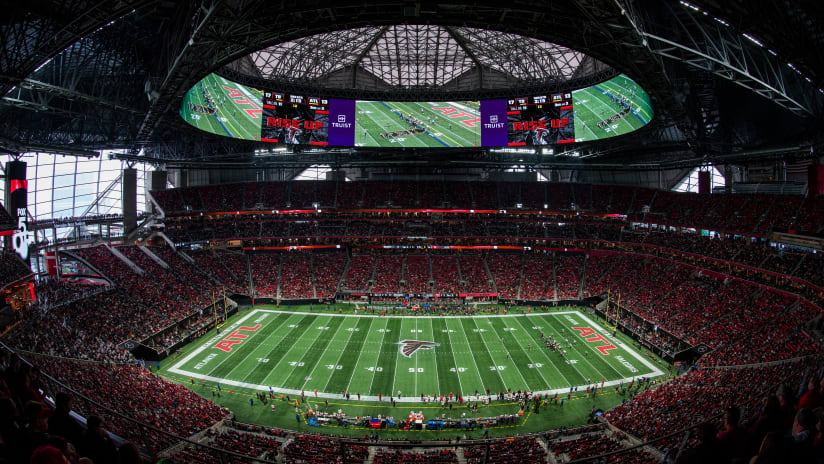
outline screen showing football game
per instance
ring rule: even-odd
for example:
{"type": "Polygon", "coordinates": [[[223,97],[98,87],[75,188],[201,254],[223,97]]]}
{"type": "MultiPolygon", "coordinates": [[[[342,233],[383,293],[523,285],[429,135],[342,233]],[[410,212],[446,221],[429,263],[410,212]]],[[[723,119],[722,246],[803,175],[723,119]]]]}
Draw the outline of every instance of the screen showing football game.
{"type": "Polygon", "coordinates": [[[186,122],[200,129],[211,133],[234,138],[249,140],[259,140],[261,136],[262,118],[262,103],[263,91],[232,82],[215,74],[210,74],[189,90],[184,97],[179,113],[186,122]]]}
{"type": "Polygon", "coordinates": [[[476,101],[426,102],[402,102],[362,101],[358,100],[356,104],[355,146],[364,147],[476,147],[481,145],[480,103],[476,101]]]}
{"type": "Polygon", "coordinates": [[[541,146],[591,141],[622,135],[641,128],[652,120],[654,114],[648,94],[633,80],[622,74],[603,82],[583,89],[538,95],[518,95],[505,99],[473,101],[413,102],[352,100],[328,98],[322,95],[291,94],[272,90],[259,90],[233,82],[212,73],[189,90],[180,109],[181,117],[194,126],[211,133],[236,138],[288,145],[316,145],[346,147],[496,147],[541,146]]]}
{"type": "Polygon", "coordinates": [[[582,142],[607,138],[626,134],[641,128],[651,121],[654,114],[649,96],[638,84],[628,77],[622,74],[606,81],[583,89],[572,91],[572,103],[574,110],[576,124],[575,131],[575,142],[582,142]]]}

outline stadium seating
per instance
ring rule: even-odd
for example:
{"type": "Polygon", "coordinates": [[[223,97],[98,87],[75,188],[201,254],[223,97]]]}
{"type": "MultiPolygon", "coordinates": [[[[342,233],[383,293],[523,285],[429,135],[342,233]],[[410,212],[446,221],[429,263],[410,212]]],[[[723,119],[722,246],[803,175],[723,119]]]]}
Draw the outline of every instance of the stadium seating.
{"type": "Polygon", "coordinates": [[[379,449],[376,453],[373,462],[376,464],[397,464],[420,463],[450,464],[458,462],[456,452],[451,449],[436,450],[421,452],[393,450],[379,449]]]}
{"type": "Polygon", "coordinates": [[[3,287],[8,284],[31,274],[31,272],[15,253],[0,253],[0,287],[3,287]]]}
{"type": "MultiPolygon", "coordinates": [[[[489,284],[489,278],[486,269],[485,259],[481,256],[473,255],[460,255],[458,259],[462,278],[466,283],[462,290],[467,293],[491,293],[492,289],[489,284]]],[[[438,282],[436,277],[436,283],[438,282]]]]}
{"type": "MultiPolygon", "coordinates": [[[[341,448],[337,440],[329,437],[305,435],[298,435],[284,448],[284,463],[291,464],[311,464],[332,463],[344,464],[341,448]]],[[[368,451],[367,446],[349,446],[346,450],[350,453],[349,458],[346,462],[361,462],[367,457],[368,451]]]]}
{"type": "Polygon", "coordinates": [[[287,253],[282,256],[281,261],[279,285],[281,297],[289,299],[315,298],[312,281],[311,255],[300,253],[287,253]]]}
{"type": "Polygon", "coordinates": [[[371,279],[373,270],[375,265],[375,257],[370,255],[353,255],[350,260],[349,267],[344,278],[345,281],[344,288],[350,290],[367,290],[367,282],[371,279]]]}
{"type": "MultiPolygon", "coordinates": [[[[282,444],[281,437],[286,435],[279,430],[224,421],[221,427],[215,431],[209,429],[206,435],[209,440],[205,443],[209,446],[254,458],[272,460],[276,459],[282,444]]],[[[246,462],[246,459],[234,458],[227,458],[227,454],[217,452],[211,449],[203,447],[186,446],[181,450],[172,453],[171,460],[180,463],[213,463],[218,464],[223,462],[227,459],[231,462],[246,462]]]]}
{"type": "MultiPolygon", "coordinates": [[[[816,254],[772,247],[756,237],[703,236],[690,231],[665,230],[656,224],[763,235],[775,229],[818,232],[824,224],[824,203],[819,199],[769,195],[691,195],[627,187],[578,184],[439,182],[308,182],[294,181],[195,187],[153,193],[169,215],[243,209],[383,208],[436,208],[512,209],[509,214],[462,213],[437,219],[415,213],[330,213],[246,214],[209,218],[180,216],[167,222],[167,233],[176,241],[248,238],[262,244],[352,243],[350,249],[247,254],[213,248],[186,252],[194,262],[164,246],[150,248],[169,268],[165,268],[136,246],[116,248],[146,273],[141,277],[103,246],[72,251],[95,267],[115,285],[103,289],[45,280],[37,285],[38,303],[21,313],[22,322],[7,338],[11,347],[75,362],[36,357],[43,370],[116,410],[172,433],[188,436],[222,419],[226,411],[129,363],[135,361],[119,343],[137,339],[161,351],[202,330],[215,316],[208,312],[212,292],[247,293],[251,283],[257,295],[290,299],[332,298],[338,290],[384,293],[499,293],[501,299],[548,300],[606,295],[622,309],[607,312],[608,320],[639,336],[644,345],[672,353],[703,344],[709,351],[688,374],[658,387],[639,381],[625,392],[627,401],[604,416],[615,426],[643,440],[655,439],[720,414],[729,403],[753,406],[744,421],[756,420],[755,404],[782,383],[794,388],[819,351],[800,330],[819,311],[793,294],[801,295],[820,305],[823,296],[791,276],[819,286],[824,279],[824,258],[816,254]],[[438,237],[436,244],[528,244],[536,250],[474,251],[380,249],[380,245],[419,243],[419,236],[438,237]],[[585,213],[624,213],[646,225],[631,226],[622,220],[585,213]],[[530,208],[556,211],[539,219],[517,212],[530,208]]],[[[228,427],[206,432],[208,444],[252,457],[272,458],[280,452],[283,462],[342,462],[336,438],[296,435],[287,446],[275,432],[228,427]]],[[[598,434],[547,443],[552,453],[572,459],[623,449],[620,441],[598,434]]],[[[533,436],[495,443],[488,462],[546,462],[546,451],[533,436]]],[[[106,421],[111,430],[153,451],[174,443],[173,439],[136,429],[131,423],[113,416],[106,421]]],[[[378,448],[373,462],[456,462],[460,454],[449,451],[397,452],[378,448]]],[[[223,457],[193,446],[183,446],[170,458],[179,462],[222,462],[223,457]]],[[[9,283],[27,271],[15,257],[6,254],[0,262],[0,278],[9,283]]],[[[654,462],[649,453],[637,450],[610,458],[607,462],[654,462]]],[[[471,445],[462,452],[468,462],[480,462],[486,447],[471,445]]],[[[366,447],[347,447],[361,463],[369,453],[366,447]]],[[[677,443],[682,434],[654,444],[660,451],[677,443]]],[[[76,409],[84,415],[104,413],[86,403],[76,409]]]]}
{"type": "Polygon", "coordinates": [[[334,297],[343,274],[346,257],[343,253],[321,253],[313,255],[313,277],[318,298],[330,298],[334,297]]]}
{"type": "Polygon", "coordinates": [[[406,282],[403,287],[403,291],[407,293],[431,293],[431,289],[429,282],[431,279],[431,268],[428,256],[410,255],[405,255],[403,278],[406,282]]]}
{"type": "MultiPolygon", "coordinates": [[[[496,441],[489,449],[488,457],[485,462],[490,463],[498,463],[505,464],[514,462],[528,464],[544,464],[546,461],[546,452],[542,446],[538,443],[536,437],[517,437],[513,439],[505,441],[496,441]]],[[[477,445],[475,446],[469,446],[464,449],[467,464],[479,464],[483,462],[486,451],[486,445],[477,445]]]]}
{"type": "Polygon", "coordinates": [[[496,210],[517,208],[562,211],[579,211],[618,214],[629,214],[630,219],[659,224],[676,225],[763,236],[774,229],[796,231],[800,233],[815,233],[824,227],[824,201],[819,198],[805,199],[797,196],[756,194],[715,195],[669,192],[624,186],[607,186],[584,184],[560,184],[492,182],[441,182],[419,183],[404,181],[387,182],[365,181],[357,182],[307,181],[293,181],[218,185],[206,187],[192,187],[152,192],[153,196],[168,214],[229,210],[254,209],[272,210],[313,208],[315,203],[326,209],[333,205],[339,209],[400,207],[411,208],[437,208],[448,204],[452,207],[496,210]]]}
{"type": "Polygon", "coordinates": [[[251,255],[249,259],[253,278],[253,283],[256,295],[260,296],[277,297],[277,292],[280,263],[280,255],[262,254],[260,255],[251,255]]]}
{"type": "Polygon", "coordinates": [[[378,256],[376,261],[375,276],[375,282],[371,291],[374,293],[392,293],[401,291],[399,281],[401,277],[401,273],[403,262],[403,256],[397,255],[388,255],[386,256],[378,256]]]}
{"type": "Polygon", "coordinates": [[[488,256],[487,263],[499,294],[499,298],[506,299],[516,299],[520,290],[520,274],[522,259],[522,255],[499,255],[497,254],[488,256]]]}
{"type": "MultiPolygon", "coordinates": [[[[549,448],[557,459],[563,455],[568,460],[573,460],[595,456],[622,450],[623,446],[614,440],[601,433],[589,433],[570,440],[564,440],[550,441],[549,448]]],[[[616,462],[635,464],[651,464],[659,462],[656,458],[643,450],[634,450],[631,452],[612,456],[607,462],[616,462]]]]}
{"type": "MultiPolygon", "coordinates": [[[[70,385],[84,395],[120,413],[170,433],[187,436],[210,426],[227,415],[229,411],[207,401],[183,386],[156,377],[140,366],[122,366],[112,367],[96,363],[79,362],[41,358],[36,361],[42,370],[66,385],[70,385]]],[[[86,417],[92,414],[105,414],[107,418],[107,428],[118,435],[156,452],[174,443],[170,436],[139,429],[135,424],[115,415],[108,414],[89,403],[77,401],[74,406],[76,411],[86,417]]]]}

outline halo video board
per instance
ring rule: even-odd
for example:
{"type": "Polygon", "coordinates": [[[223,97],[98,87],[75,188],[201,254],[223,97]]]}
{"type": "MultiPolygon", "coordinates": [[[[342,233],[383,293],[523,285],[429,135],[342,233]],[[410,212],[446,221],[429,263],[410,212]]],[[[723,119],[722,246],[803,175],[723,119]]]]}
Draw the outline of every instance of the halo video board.
{"type": "Polygon", "coordinates": [[[206,77],[187,93],[179,114],[189,123],[209,132],[234,137],[273,143],[349,147],[471,147],[544,146],[601,139],[629,133],[647,124],[654,115],[649,97],[643,89],[629,77],[622,75],[584,89],[538,95],[524,95],[506,99],[474,101],[411,102],[332,99],[321,95],[300,95],[268,90],[262,91],[237,84],[213,74],[206,77]]]}

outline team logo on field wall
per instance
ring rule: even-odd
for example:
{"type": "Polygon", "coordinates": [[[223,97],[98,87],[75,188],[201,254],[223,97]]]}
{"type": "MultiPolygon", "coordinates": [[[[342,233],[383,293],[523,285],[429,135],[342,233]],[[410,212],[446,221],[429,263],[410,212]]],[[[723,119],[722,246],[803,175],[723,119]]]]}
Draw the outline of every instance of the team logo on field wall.
{"type": "Polygon", "coordinates": [[[400,351],[404,356],[408,358],[417,351],[421,349],[430,349],[437,346],[440,346],[439,343],[429,341],[411,340],[403,340],[396,343],[400,345],[400,351]]]}

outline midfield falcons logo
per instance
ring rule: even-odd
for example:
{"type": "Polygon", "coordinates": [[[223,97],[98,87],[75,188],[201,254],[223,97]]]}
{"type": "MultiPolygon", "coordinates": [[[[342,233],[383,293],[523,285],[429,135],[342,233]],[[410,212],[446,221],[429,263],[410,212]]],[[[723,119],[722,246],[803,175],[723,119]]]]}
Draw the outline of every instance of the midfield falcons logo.
{"type": "Polygon", "coordinates": [[[439,346],[439,343],[432,342],[428,341],[410,340],[403,340],[396,343],[400,345],[400,351],[404,356],[408,358],[420,349],[430,349],[434,347],[439,346]]]}

